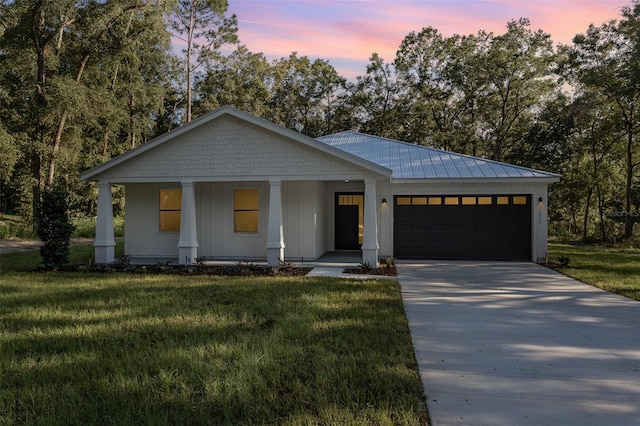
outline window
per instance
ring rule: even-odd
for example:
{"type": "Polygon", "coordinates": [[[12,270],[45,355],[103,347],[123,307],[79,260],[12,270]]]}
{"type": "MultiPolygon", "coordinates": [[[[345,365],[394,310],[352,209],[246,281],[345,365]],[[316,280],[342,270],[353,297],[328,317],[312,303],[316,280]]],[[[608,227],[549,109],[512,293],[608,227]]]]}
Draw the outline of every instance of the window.
{"type": "Polygon", "coordinates": [[[513,199],[513,204],[516,205],[523,205],[527,204],[527,197],[525,196],[514,196],[513,199]]]}
{"type": "Polygon", "coordinates": [[[180,232],[181,210],[181,189],[162,189],[159,194],[160,198],[159,202],[160,218],[160,232],[180,232]]]}
{"type": "Polygon", "coordinates": [[[427,197],[412,197],[412,205],[427,205],[427,197]]]}
{"type": "Polygon", "coordinates": [[[508,205],[509,203],[509,197],[507,196],[498,196],[497,199],[497,204],[500,205],[508,205]]]}
{"type": "Polygon", "coordinates": [[[411,197],[397,197],[396,201],[397,205],[410,205],[411,203],[411,197]]]}
{"type": "Polygon", "coordinates": [[[492,197],[478,197],[478,205],[491,205],[492,203],[492,197]]]}
{"type": "Polygon", "coordinates": [[[445,205],[458,205],[459,203],[459,198],[457,197],[445,197],[445,205]]]}
{"type": "Polygon", "coordinates": [[[465,205],[476,205],[476,197],[462,197],[462,204],[465,205]]]}
{"type": "Polygon", "coordinates": [[[441,205],[442,203],[442,197],[429,197],[428,202],[429,205],[441,205]]]}
{"type": "Polygon", "coordinates": [[[258,210],[258,189],[234,189],[234,232],[243,233],[258,233],[258,228],[259,217],[258,210]]]}

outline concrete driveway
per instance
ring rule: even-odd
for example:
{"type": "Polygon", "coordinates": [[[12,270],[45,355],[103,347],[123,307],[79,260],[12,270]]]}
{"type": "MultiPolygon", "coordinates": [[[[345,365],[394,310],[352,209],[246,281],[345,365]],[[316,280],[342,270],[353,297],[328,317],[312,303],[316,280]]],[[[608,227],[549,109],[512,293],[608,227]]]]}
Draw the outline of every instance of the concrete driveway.
{"type": "Polygon", "coordinates": [[[399,281],[425,392],[432,425],[640,425],[640,302],[612,294],[569,278],[541,266],[528,263],[431,261],[422,263],[398,263],[399,281]]]}

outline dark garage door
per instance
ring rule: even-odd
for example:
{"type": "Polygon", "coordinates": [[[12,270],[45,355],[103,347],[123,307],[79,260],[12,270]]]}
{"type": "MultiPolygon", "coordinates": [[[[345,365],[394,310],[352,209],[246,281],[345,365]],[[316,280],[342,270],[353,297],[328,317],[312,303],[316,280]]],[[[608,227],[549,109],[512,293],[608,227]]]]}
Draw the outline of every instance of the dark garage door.
{"type": "Polygon", "coordinates": [[[445,196],[396,196],[394,201],[394,253],[396,258],[415,259],[505,260],[531,260],[531,195],[481,195],[445,196]]]}

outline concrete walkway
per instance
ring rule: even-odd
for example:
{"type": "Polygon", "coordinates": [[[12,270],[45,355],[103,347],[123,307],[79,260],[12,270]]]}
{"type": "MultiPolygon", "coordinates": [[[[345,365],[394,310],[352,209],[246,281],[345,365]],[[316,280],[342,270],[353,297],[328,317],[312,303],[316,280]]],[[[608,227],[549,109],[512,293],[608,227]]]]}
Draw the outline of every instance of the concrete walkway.
{"type": "Polygon", "coordinates": [[[424,263],[402,263],[398,265],[400,285],[425,392],[432,425],[629,425],[640,426],[640,302],[605,292],[534,264],[503,262],[431,262],[424,263]]]}

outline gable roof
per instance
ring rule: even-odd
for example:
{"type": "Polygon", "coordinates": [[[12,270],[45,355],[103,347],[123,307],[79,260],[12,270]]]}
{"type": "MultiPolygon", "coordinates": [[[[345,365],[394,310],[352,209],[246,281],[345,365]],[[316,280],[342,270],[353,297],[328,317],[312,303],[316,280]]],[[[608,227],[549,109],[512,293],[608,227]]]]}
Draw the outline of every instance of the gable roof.
{"type": "Polygon", "coordinates": [[[150,150],[204,125],[220,117],[227,115],[231,116],[300,143],[308,147],[341,159],[370,171],[387,176],[391,176],[392,171],[381,164],[375,163],[341,149],[336,148],[294,131],[228,106],[224,106],[216,110],[206,114],[189,123],[155,138],[152,140],[110,160],[94,167],[81,174],[81,180],[99,180],[99,175],[150,150]]]}
{"type": "Polygon", "coordinates": [[[380,137],[359,133],[352,130],[316,138],[321,142],[380,165],[392,170],[392,178],[396,180],[401,179],[532,179],[538,181],[557,182],[561,176],[556,174],[484,159],[380,137]]]}

